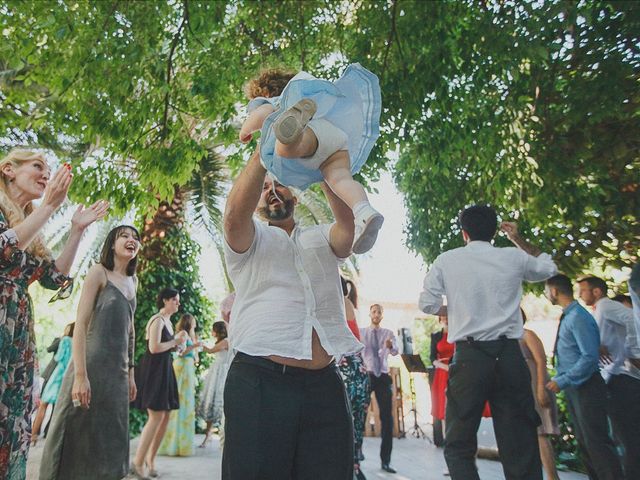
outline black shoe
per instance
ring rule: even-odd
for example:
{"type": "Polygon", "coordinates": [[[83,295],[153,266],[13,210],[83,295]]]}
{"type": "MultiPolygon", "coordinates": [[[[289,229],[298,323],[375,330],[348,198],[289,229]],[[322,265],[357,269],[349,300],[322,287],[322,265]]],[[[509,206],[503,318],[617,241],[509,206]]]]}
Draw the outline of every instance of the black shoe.
{"type": "Polygon", "coordinates": [[[389,463],[384,463],[384,461],[381,465],[381,469],[388,473],[392,473],[394,474],[398,472],[393,468],[391,467],[389,463]]]}

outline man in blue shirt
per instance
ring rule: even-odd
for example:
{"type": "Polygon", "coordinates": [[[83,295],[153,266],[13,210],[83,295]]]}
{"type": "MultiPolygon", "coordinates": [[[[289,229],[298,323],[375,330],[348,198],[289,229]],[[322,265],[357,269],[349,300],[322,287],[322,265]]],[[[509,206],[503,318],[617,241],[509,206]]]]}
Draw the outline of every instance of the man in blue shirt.
{"type": "Polygon", "coordinates": [[[607,390],[598,366],[600,341],[599,331],[594,318],[579,304],[574,300],[571,279],[561,274],[547,279],[545,287],[545,294],[551,303],[563,307],[554,350],[557,374],[547,385],[547,389],[557,393],[563,390],[578,443],[583,455],[589,478],[601,480],[615,480],[623,478],[621,465],[608,431],[607,414],[607,390]]]}
{"type": "Polygon", "coordinates": [[[640,351],[632,309],[607,297],[607,284],[603,279],[596,277],[587,277],[578,281],[580,298],[588,307],[592,307],[593,314],[599,329],[601,342],[600,353],[605,362],[601,369],[601,374],[607,386],[609,405],[608,410],[614,437],[623,447],[622,462],[626,479],[640,479],[640,437],[637,433],[640,429],[640,351]]]}

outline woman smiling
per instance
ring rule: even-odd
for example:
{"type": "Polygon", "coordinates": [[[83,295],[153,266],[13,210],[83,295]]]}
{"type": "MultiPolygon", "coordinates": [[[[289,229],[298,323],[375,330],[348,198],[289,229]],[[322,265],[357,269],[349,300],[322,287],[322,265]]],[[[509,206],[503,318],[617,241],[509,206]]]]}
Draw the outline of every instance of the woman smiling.
{"type": "Polygon", "coordinates": [[[31,300],[28,293],[28,286],[37,280],[47,289],[71,288],[73,280],[68,276],[82,235],[88,226],[108,212],[108,203],[100,201],[87,208],[80,206],[73,215],[68,240],[61,254],[53,261],[40,235],[41,229],[65,200],[73,177],[70,165],[66,164],[52,176],[45,157],[40,153],[22,149],[14,149],[0,161],[0,478],[22,479],[26,477],[26,465],[30,436],[29,426],[32,409],[32,395],[35,358],[35,343],[31,300]],[[42,202],[36,208],[32,202],[41,198],[42,202]]]}

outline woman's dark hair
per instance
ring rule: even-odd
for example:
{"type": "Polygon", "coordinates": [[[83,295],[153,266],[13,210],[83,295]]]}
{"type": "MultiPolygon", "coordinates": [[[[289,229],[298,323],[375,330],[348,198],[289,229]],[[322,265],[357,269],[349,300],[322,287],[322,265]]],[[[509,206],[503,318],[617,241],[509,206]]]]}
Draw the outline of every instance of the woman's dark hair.
{"type": "Polygon", "coordinates": [[[71,322],[65,326],[64,332],[64,336],[66,336],[73,337],[75,325],[75,322],[71,322]]]}
{"type": "Polygon", "coordinates": [[[467,232],[471,241],[476,240],[490,242],[497,231],[497,215],[494,209],[487,205],[472,205],[461,212],[459,216],[459,221],[461,229],[467,232]]]}
{"type": "Polygon", "coordinates": [[[176,326],[176,332],[184,331],[189,332],[195,325],[195,319],[193,315],[186,313],[181,316],[181,317],[176,326]]]}
{"type": "Polygon", "coordinates": [[[179,293],[179,291],[175,289],[170,287],[166,287],[161,290],[158,295],[156,304],[158,309],[164,308],[164,301],[176,297],[179,293]]]}
{"type": "Polygon", "coordinates": [[[212,330],[216,338],[216,343],[224,339],[228,336],[226,325],[224,321],[218,321],[213,323],[212,330]]]}
{"type": "Polygon", "coordinates": [[[611,299],[613,300],[620,303],[625,303],[632,304],[632,301],[630,296],[621,293],[616,295],[611,299]]]}
{"type": "MultiPolygon", "coordinates": [[[[134,234],[135,238],[140,242],[140,236],[138,231],[135,227],[128,225],[121,225],[112,229],[108,234],[103,245],[100,257],[100,263],[108,270],[113,271],[114,267],[114,247],[116,240],[122,231],[127,230],[131,230],[134,234]]],[[[135,275],[137,266],[137,256],[130,260],[127,266],[126,273],[129,277],[135,275]]]]}
{"type": "Polygon", "coordinates": [[[520,307],[520,311],[522,318],[523,324],[525,324],[526,323],[528,319],[525,312],[522,307],[520,307]]]}
{"type": "Polygon", "coordinates": [[[343,294],[345,296],[349,299],[355,308],[357,308],[358,298],[357,290],[353,281],[345,278],[342,275],[340,276],[343,294]]]}

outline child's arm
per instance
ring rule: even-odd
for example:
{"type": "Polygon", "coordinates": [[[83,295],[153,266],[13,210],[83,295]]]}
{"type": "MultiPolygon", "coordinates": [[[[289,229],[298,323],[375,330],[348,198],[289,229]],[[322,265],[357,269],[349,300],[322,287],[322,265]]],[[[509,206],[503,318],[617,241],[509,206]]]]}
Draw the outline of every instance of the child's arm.
{"type": "Polygon", "coordinates": [[[264,103],[251,111],[243,124],[239,134],[239,138],[242,143],[248,143],[251,139],[254,132],[261,129],[265,119],[275,110],[272,104],[268,103],[264,103]]]}

